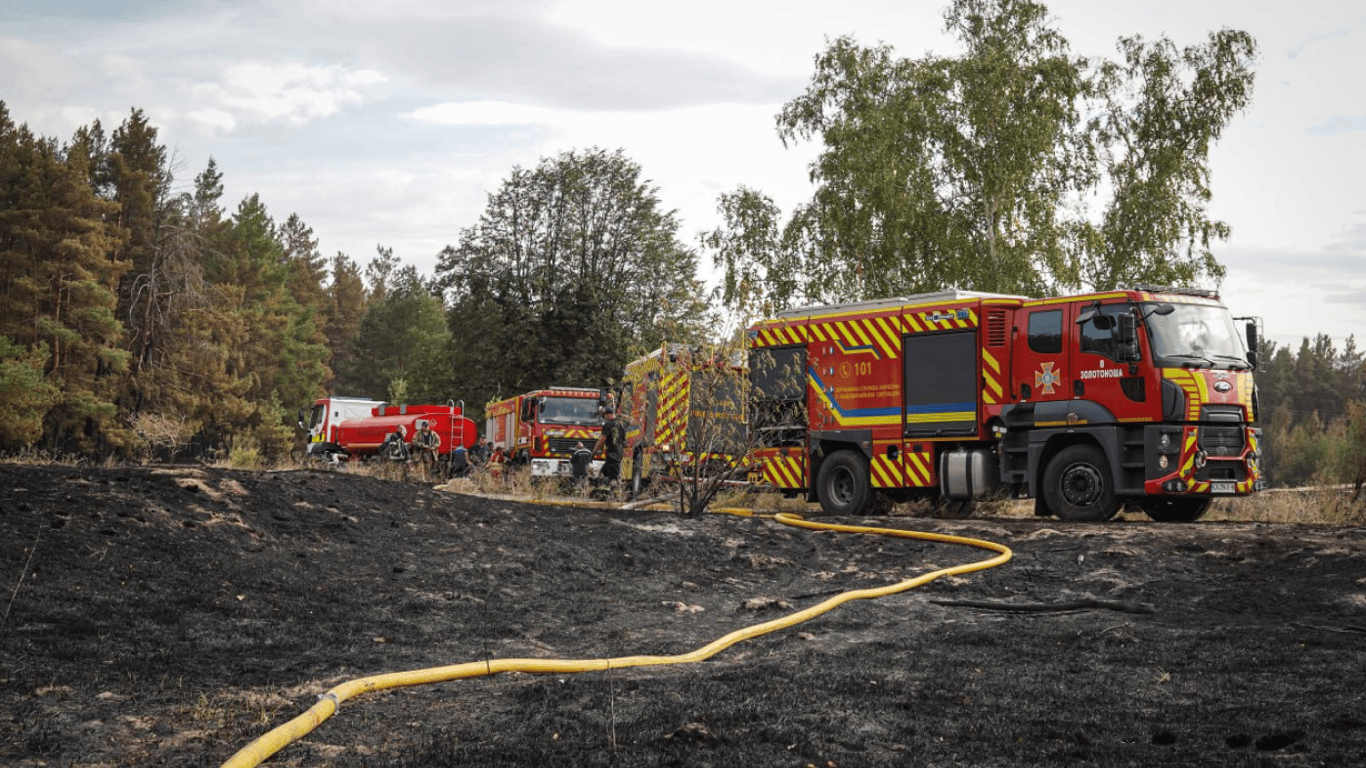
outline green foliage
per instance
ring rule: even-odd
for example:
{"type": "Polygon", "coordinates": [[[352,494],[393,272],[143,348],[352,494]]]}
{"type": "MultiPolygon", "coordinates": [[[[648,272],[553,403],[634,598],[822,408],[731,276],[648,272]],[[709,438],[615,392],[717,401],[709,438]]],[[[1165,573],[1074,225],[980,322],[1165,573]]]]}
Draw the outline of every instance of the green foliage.
{"type": "Polygon", "coordinates": [[[1124,64],[1104,63],[1100,70],[1105,109],[1090,125],[1103,156],[1113,193],[1098,229],[1083,223],[1082,242],[1095,245],[1081,250],[1081,281],[1100,289],[1140,283],[1188,285],[1205,276],[1218,281],[1225,275],[1210,249],[1213,242],[1226,239],[1231,231],[1224,222],[1209,220],[1206,207],[1211,197],[1208,159],[1210,148],[1234,115],[1250,104],[1254,77],[1251,64],[1256,54],[1255,40],[1245,32],[1226,29],[1210,34],[1205,44],[1179,50],[1165,37],[1149,43],[1136,36],[1118,41],[1124,64]]]}
{"type": "Polygon", "coordinates": [[[1353,501],[1359,501],[1366,486],[1366,400],[1352,400],[1347,403],[1347,410],[1342,429],[1343,433],[1336,456],[1336,468],[1339,478],[1353,485],[1353,501]]]}
{"type": "Polygon", "coordinates": [[[0,445],[26,448],[38,440],[42,433],[44,413],[59,399],[59,390],[44,378],[43,369],[49,353],[44,341],[31,350],[26,350],[16,345],[7,338],[0,335],[0,445]]]}
{"type": "Polygon", "coordinates": [[[383,296],[372,301],[361,323],[353,348],[355,356],[346,379],[355,385],[346,394],[407,403],[445,402],[453,397],[448,382],[449,366],[445,360],[450,336],[441,299],[426,286],[414,267],[406,266],[397,269],[389,279],[383,296]],[[404,396],[395,398],[390,392],[392,381],[404,381],[404,396]]]}
{"type": "Polygon", "coordinates": [[[663,327],[684,328],[697,337],[704,335],[707,314],[693,253],[678,243],[675,213],[662,211],[656,191],[641,175],[641,168],[621,153],[594,149],[545,159],[533,171],[517,167],[491,198],[478,224],[462,232],[459,246],[443,250],[436,274],[440,287],[450,292],[451,386],[474,408],[491,399],[550,385],[600,386],[620,373],[633,351],[663,342],[663,327]]]}
{"type": "Polygon", "coordinates": [[[1273,485],[1294,486],[1321,483],[1357,483],[1363,479],[1363,457],[1366,453],[1366,418],[1362,404],[1366,402],[1366,362],[1350,336],[1340,351],[1327,336],[1322,334],[1311,340],[1305,337],[1297,354],[1263,339],[1259,352],[1263,365],[1256,375],[1260,416],[1264,432],[1264,466],[1273,485]]]}
{"type": "Polygon", "coordinates": [[[324,383],[324,390],[333,393],[350,393],[359,391],[359,384],[348,375],[355,367],[353,346],[359,334],[361,323],[368,309],[366,290],[359,266],[346,255],[339,253],[330,261],[331,279],[325,290],[325,305],[321,314],[329,364],[334,377],[324,383]]]}
{"type": "Polygon", "coordinates": [[[118,243],[117,229],[110,223],[119,206],[96,195],[91,185],[92,143],[84,139],[67,148],[34,136],[24,127],[15,127],[0,103],[0,298],[6,310],[0,320],[0,333],[16,345],[31,352],[42,344],[49,353],[43,368],[45,381],[59,393],[43,414],[45,443],[55,453],[96,452],[127,437],[113,418],[114,409],[109,406],[128,357],[120,347],[122,326],[115,316],[116,287],[128,264],[108,258],[109,251],[118,243]]]}
{"type": "Polygon", "coordinates": [[[1209,146],[1250,98],[1255,45],[1247,34],[1226,30],[1180,52],[1164,38],[1149,44],[1136,37],[1119,41],[1123,63],[1093,62],[1070,54],[1067,40],[1052,26],[1045,5],[1031,0],[955,0],[945,12],[946,29],[959,40],[961,55],[899,59],[889,46],[863,47],[847,36],[834,39],[818,57],[808,90],[784,106],[777,123],[784,143],[818,139],[824,147],[811,169],[815,195],[780,228],[770,199],[743,188],[720,199],[725,225],[702,239],[726,274],[721,296],[732,308],[744,300],[779,310],[798,302],[866,299],[954,287],[1034,296],[1084,286],[1101,289],[1138,281],[1187,283],[1224,274],[1209,252],[1210,242],[1228,236],[1227,225],[1207,219],[1209,146]],[[1109,194],[1098,217],[1088,206],[1109,194]]]}
{"type": "Polygon", "coordinates": [[[0,353],[0,405],[8,406],[0,431],[0,448],[14,449],[34,440],[34,418],[40,425],[39,439],[52,454],[166,458],[187,447],[203,455],[227,450],[235,439],[250,439],[266,459],[289,449],[288,411],[317,394],[327,375],[322,262],[310,229],[294,216],[278,229],[256,195],[244,200],[233,217],[225,219],[219,203],[223,179],[212,159],[189,192],[175,195],[167,153],[146,115],[136,109],[108,138],[99,122],[79,130],[67,146],[33,136],[25,127],[14,125],[0,102],[0,332],[6,345],[0,353]]]}
{"type": "Polygon", "coordinates": [[[718,201],[718,209],[723,221],[722,226],[701,236],[702,246],[713,251],[715,264],[722,269],[722,281],[716,292],[723,305],[734,308],[744,316],[768,316],[777,309],[774,304],[785,304],[793,297],[811,295],[820,292],[801,284],[803,269],[795,247],[784,245],[781,212],[771,199],[759,191],[742,186],[734,192],[722,194],[718,201]]]}

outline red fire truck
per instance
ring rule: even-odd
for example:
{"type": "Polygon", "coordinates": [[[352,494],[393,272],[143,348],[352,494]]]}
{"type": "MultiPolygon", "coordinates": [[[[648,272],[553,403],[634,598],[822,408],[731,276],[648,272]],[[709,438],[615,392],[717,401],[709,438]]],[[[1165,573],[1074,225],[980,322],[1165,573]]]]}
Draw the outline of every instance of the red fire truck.
{"type": "Polygon", "coordinates": [[[463,414],[463,408],[453,402],[446,405],[408,405],[390,406],[383,402],[361,398],[332,397],[318,399],[308,415],[301,414],[300,424],[309,434],[308,455],[336,462],[351,458],[368,458],[377,454],[387,437],[397,428],[403,431],[405,442],[410,444],[422,422],[428,423],[439,438],[438,454],[444,460],[457,445],[469,448],[477,438],[475,424],[463,414]]]}
{"type": "Polygon", "coordinates": [[[750,369],[756,396],[751,428],[767,431],[764,447],[758,451],[764,482],[819,502],[828,514],[861,514],[890,502],[928,497],[961,514],[976,499],[1002,490],[1036,501],[1036,513],[1077,521],[1106,521],[1127,503],[1161,522],[1199,519],[1213,498],[1249,494],[1262,488],[1255,388],[1257,324],[1248,318],[1244,335],[1214,292],[1145,286],[1132,289],[1038,300],[954,290],[886,300],[791,310],[752,326],[750,369]]]}
{"type": "Polygon", "coordinates": [[[718,359],[717,355],[675,344],[667,344],[627,364],[618,393],[620,418],[626,426],[626,450],[622,468],[623,475],[630,478],[630,492],[637,495],[652,481],[668,475],[671,461],[680,475],[716,474],[736,466],[745,441],[743,360],[718,359]]]}
{"type": "MultiPolygon", "coordinates": [[[[605,393],[598,389],[561,387],[529,392],[486,405],[486,437],[514,464],[530,464],[532,477],[568,476],[570,472],[570,457],[579,441],[591,450],[599,437],[602,423],[601,407],[605,402],[605,393]]],[[[592,471],[600,470],[601,460],[592,462],[592,471]]]]}

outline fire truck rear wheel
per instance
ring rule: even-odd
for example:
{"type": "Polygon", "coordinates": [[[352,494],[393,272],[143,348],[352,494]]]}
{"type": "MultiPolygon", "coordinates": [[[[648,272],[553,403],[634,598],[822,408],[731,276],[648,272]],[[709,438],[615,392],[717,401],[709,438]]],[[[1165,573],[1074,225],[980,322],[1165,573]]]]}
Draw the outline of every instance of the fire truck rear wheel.
{"type": "Polygon", "coordinates": [[[1193,522],[1202,517],[1209,507],[1211,502],[1209,498],[1157,498],[1144,500],[1141,505],[1145,514],[1153,520],[1159,522],[1193,522]]]}
{"type": "Polygon", "coordinates": [[[817,487],[817,497],[824,512],[833,515],[861,515],[872,504],[874,492],[871,487],[869,464],[863,454],[853,451],[845,450],[833,453],[821,464],[817,487]]]}
{"type": "Polygon", "coordinates": [[[1102,522],[1110,519],[1118,512],[1121,503],[1115,492],[1108,462],[1103,451],[1094,445],[1074,445],[1062,450],[1048,463],[1044,476],[1044,499],[1050,511],[1063,520],[1075,522],[1102,522]]]}

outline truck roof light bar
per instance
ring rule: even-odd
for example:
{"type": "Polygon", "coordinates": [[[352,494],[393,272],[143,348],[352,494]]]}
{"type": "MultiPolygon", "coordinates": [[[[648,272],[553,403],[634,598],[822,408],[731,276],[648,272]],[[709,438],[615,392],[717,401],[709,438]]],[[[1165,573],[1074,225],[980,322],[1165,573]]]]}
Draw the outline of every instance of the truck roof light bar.
{"type": "Polygon", "coordinates": [[[1134,286],[1133,290],[1154,293],[1161,293],[1191,296],[1205,298],[1217,298],[1218,294],[1217,291],[1206,289],[1191,288],[1175,286],[1160,286],[1143,284],[1134,286]]]}

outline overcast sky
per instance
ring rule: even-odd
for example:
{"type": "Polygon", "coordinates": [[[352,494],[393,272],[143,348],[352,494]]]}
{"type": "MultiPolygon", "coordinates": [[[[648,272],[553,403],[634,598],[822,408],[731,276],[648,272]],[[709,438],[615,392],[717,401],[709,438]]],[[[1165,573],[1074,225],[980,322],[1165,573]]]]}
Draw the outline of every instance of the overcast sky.
{"type": "MultiPolygon", "coordinates": [[[[136,107],[144,111],[178,160],[177,181],[188,185],[213,156],[224,175],[226,208],[257,192],[277,222],[296,212],[313,229],[325,257],[341,251],[364,264],[381,244],[428,274],[438,252],[478,219],[487,198],[515,166],[534,167],[542,158],[575,148],[623,149],[657,187],[664,206],[679,211],[685,243],[717,225],[716,198],[742,184],[765,191],[787,212],[811,195],[806,168],[817,147],[782,148],[773,116],[806,86],[826,39],[847,34],[864,44],[888,43],[903,57],[953,53],[954,40],[943,32],[943,2],[914,0],[464,0],[449,3],[335,0],[143,0],[0,0],[0,94],[14,121],[61,140],[97,118],[112,130],[136,107]]],[[[1270,339],[1297,347],[1302,337],[1327,332],[1340,347],[1350,333],[1366,344],[1366,2],[1360,0],[1127,0],[1051,0],[1047,5],[1076,54],[1113,57],[1120,35],[1167,36],[1184,47],[1223,27],[1250,31],[1261,48],[1253,106],[1235,119],[1213,152],[1214,215],[1232,225],[1232,237],[1215,251],[1229,272],[1221,293],[1235,315],[1260,315],[1270,339]]]]}

